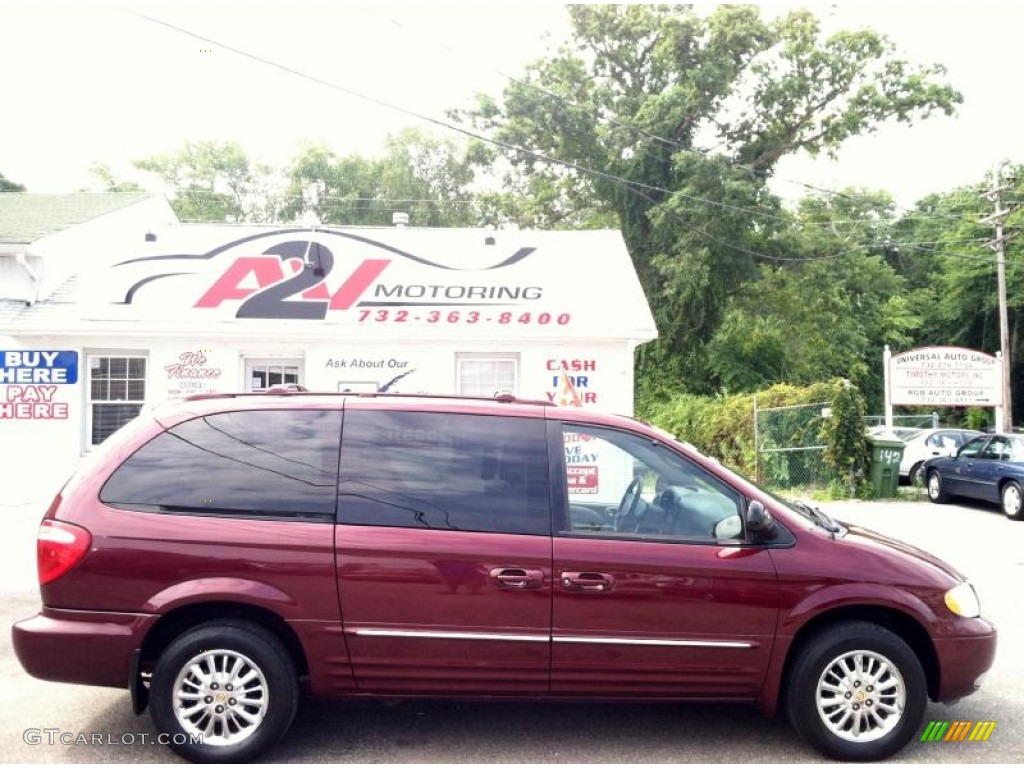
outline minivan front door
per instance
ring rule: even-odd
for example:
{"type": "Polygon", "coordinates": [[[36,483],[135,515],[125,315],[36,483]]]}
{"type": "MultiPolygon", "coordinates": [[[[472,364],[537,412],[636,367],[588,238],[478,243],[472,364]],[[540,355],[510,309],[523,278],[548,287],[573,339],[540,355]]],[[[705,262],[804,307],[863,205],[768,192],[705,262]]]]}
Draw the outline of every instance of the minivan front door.
{"type": "Polygon", "coordinates": [[[562,434],[568,480],[568,502],[564,521],[553,540],[555,590],[553,598],[552,693],[567,696],[685,696],[740,699],[753,698],[761,688],[768,662],[778,613],[778,588],[775,570],[767,549],[742,543],[739,520],[742,498],[709,472],[650,439],[615,430],[565,424],[562,434]]]}
{"type": "Polygon", "coordinates": [[[336,558],[341,610],[358,689],[375,693],[536,695],[548,692],[550,656],[551,553],[548,463],[543,419],[377,410],[377,402],[352,399],[346,403],[336,533],[336,558]]]}

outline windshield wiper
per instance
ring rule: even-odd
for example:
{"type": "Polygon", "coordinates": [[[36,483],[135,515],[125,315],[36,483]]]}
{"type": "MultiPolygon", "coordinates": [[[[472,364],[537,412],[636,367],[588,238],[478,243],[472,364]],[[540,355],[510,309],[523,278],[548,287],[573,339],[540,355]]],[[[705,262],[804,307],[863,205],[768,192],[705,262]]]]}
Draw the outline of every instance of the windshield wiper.
{"type": "Polygon", "coordinates": [[[817,507],[804,500],[793,501],[793,505],[807,513],[815,522],[819,524],[826,530],[833,534],[842,532],[841,526],[833,520],[817,507]]]}

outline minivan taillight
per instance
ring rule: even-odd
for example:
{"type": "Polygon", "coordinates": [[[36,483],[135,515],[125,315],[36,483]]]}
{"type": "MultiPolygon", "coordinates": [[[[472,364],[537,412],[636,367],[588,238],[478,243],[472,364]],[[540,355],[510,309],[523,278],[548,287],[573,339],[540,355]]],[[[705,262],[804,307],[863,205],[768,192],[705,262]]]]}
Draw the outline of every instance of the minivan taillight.
{"type": "Polygon", "coordinates": [[[40,586],[48,585],[60,578],[81,561],[91,546],[91,534],[85,528],[57,520],[44,519],[40,526],[37,537],[37,561],[40,586]]]}

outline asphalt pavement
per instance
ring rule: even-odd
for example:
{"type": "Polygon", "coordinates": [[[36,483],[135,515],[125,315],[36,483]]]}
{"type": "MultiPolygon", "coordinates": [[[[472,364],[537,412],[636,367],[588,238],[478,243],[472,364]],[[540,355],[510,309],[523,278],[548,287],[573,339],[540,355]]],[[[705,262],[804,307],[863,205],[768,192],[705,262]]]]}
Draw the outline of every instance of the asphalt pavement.
{"type": "MultiPolygon", "coordinates": [[[[752,706],[659,703],[478,703],[409,700],[393,703],[304,701],[286,739],[265,757],[266,762],[317,763],[814,763],[822,759],[781,720],[764,719],[752,706]]],[[[1024,613],[1020,609],[1020,586],[1024,581],[1024,524],[1009,521],[994,507],[929,504],[925,501],[831,503],[822,506],[833,515],[909,541],[948,560],[974,581],[981,598],[983,613],[996,624],[1001,636],[995,664],[980,692],[954,705],[929,704],[925,720],[994,720],[998,723],[988,743],[926,743],[912,741],[891,763],[1020,763],[1024,757],[1024,694],[1020,684],[1024,676],[1024,613]]],[[[159,744],[148,715],[132,716],[128,692],[43,682],[22,672],[5,631],[0,642],[0,668],[5,694],[0,701],[0,754],[5,762],[48,763],[154,763],[179,762],[168,748],[159,744]]],[[[0,616],[4,627],[39,610],[34,558],[35,529],[46,505],[0,506],[6,525],[0,544],[0,616]]]]}

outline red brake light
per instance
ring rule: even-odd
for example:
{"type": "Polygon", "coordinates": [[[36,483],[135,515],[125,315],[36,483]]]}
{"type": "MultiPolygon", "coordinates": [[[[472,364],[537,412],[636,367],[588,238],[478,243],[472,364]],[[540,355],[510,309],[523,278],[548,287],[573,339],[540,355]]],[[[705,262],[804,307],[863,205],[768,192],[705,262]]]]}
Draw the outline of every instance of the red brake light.
{"type": "Polygon", "coordinates": [[[37,561],[40,586],[49,584],[61,577],[81,561],[91,546],[91,534],[84,528],[60,521],[45,519],[40,526],[37,537],[37,561]]]}

